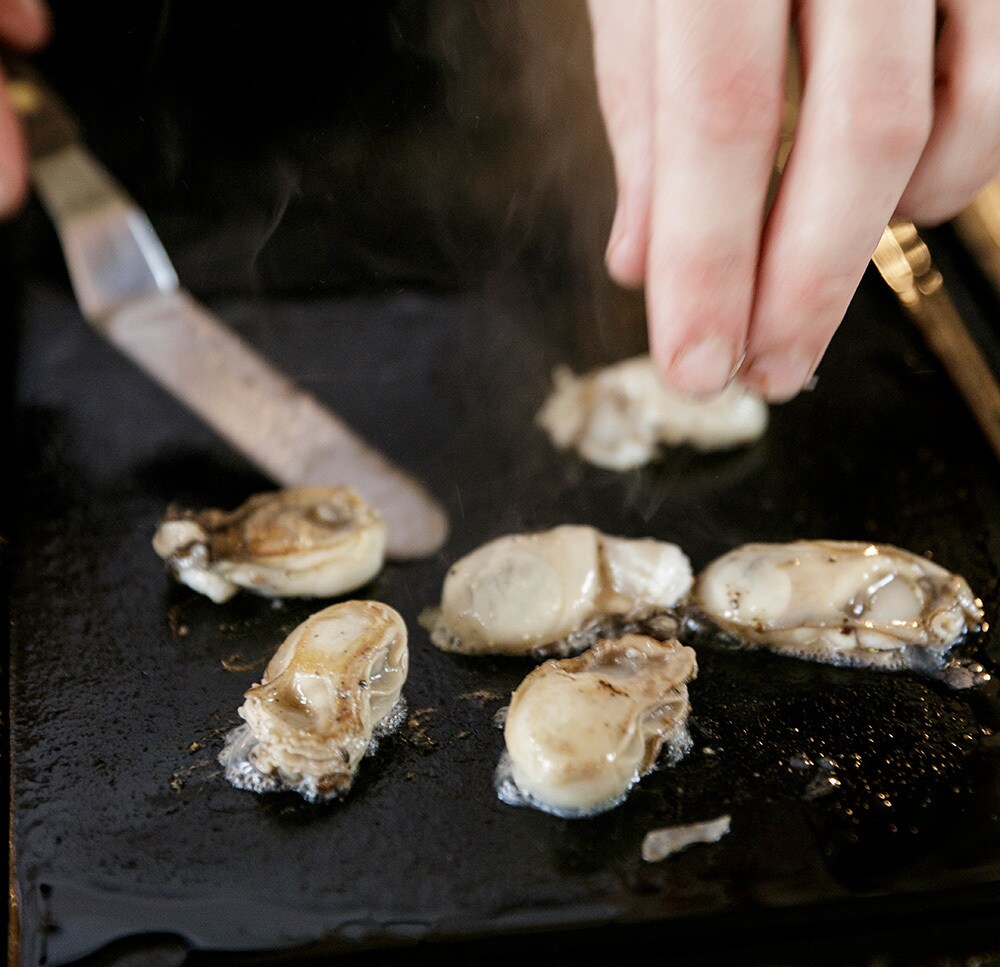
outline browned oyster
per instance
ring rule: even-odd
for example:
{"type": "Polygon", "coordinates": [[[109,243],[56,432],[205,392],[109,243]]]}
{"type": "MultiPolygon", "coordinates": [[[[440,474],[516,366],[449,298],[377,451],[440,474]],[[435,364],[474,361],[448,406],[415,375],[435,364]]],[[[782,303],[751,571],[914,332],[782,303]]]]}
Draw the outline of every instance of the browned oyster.
{"type": "Polygon", "coordinates": [[[255,495],[231,513],[219,510],[187,511],[170,508],[153,539],[154,550],[167,562],[177,579],[221,604],[242,588],[267,596],[331,597],[353,591],[371,580],[383,568],[386,542],[386,527],[380,515],[349,487],[300,487],[255,495]]]}
{"type": "Polygon", "coordinates": [[[769,417],[765,402],[735,382],[714,398],[689,398],[665,388],[649,356],[640,356],[579,376],[560,366],[554,373],[554,389],[538,415],[538,421],[559,449],[575,449],[585,460],[602,467],[621,470],[642,466],[654,459],[661,445],[674,446],[686,443],[703,451],[734,448],[754,441],[764,433],[769,417]]]}
{"type": "Polygon", "coordinates": [[[888,669],[933,667],[964,634],[980,624],[984,613],[965,580],[927,559],[896,547],[855,542],[818,540],[779,544],[753,544],[742,546],[713,562],[698,578],[691,598],[721,628],[744,642],[827,663],[876,666],[888,669]]]}
{"type": "Polygon", "coordinates": [[[296,628],[274,654],[259,683],[248,690],[239,714],[247,723],[230,732],[220,759],[228,779],[236,786],[259,792],[290,788],[310,801],[325,801],[348,792],[361,759],[371,750],[373,741],[397,727],[405,713],[400,694],[408,671],[407,629],[400,615],[389,606],[371,601],[348,601],[321,610],[296,628]]]}
{"type": "Polygon", "coordinates": [[[547,661],[527,676],[513,695],[504,726],[506,752],[496,772],[499,798],[513,805],[527,805],[567,818],[593,815],[617,806],[636,782],[655,768],[665,749],[668,761],[677,762],[691,747],[686,725],[690,708],[686,684],[697,675],[695,652],[673,640],[664,642],[631,633],[618,639],[603,639],[577,658],[547,661]]]}
{"type": "Polygon", "coordinates": [[[432,630],[432,641],[444,650],[473,654],[569,654],[585,647],[599,636],[609,616],[635,618],[675,605],[688,591],[692,581],[689,561],[676,545],[649,539],[630,540],[607,536],[588,526],[564,525],[542,533],[510,535],[493,540],[455,563],[444,581],[441,606],[432,630]]]}

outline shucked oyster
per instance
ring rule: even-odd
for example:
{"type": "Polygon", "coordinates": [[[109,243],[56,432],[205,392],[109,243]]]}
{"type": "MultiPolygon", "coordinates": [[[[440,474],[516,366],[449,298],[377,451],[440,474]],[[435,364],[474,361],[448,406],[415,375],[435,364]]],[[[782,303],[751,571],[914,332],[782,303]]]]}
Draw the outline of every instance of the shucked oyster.
{"type": "Polygon", "coordinates": [[[935,667],[945,653],[969,630],[979,625],[984,615],[965,580],[925,558],[892,546],[851,542],[818,540],[781,544],[751,544],[736,549],[713,562],[697,579],[692,601],[727,632],[748,643],[828,663],[873,666],[891,669],[935,667]]]}
{"type": "Polygon", "coordinates": [[[588,526],[564,525],[542,533],[504,536],[482,546],[453,565],[444,582],[440,612],[431,633],[432,641],[443,650],[475,654],[566,654],[581,650],[598,637],[609,616],[630,620],[673,606],[690,588],[692,579],[689,561],[678,546],[650,539],[630,540],[607,536],[588,526]]]}
{"type": "Polygon", "coordinates": [[[670,391],[662,383],[649,356],[640,356],[578,377],[562,366],[554,372],[554,389],[538,415],[538,421],[559,449],[575,448],[584,459],[599,466],[623,471],[652,462],[660,445],[674,446],[687,443],[702,451],[734,448],[762,437],[767,425],[768,411],[765,402],[735,382],[713,398],[690,398],[670,391]]]}
{"type": "Polygon", "coordinates": [[[405,707],[400,696],[408,671],[407,629],[399,614],[384,604],[368,601],[347,601],[319,611],[296,628],[274,654],[259,683],[248,690],[239,714],[247,723],[230,732],[220,759],[228,779],[236,786],[258,792],[289,788],[311,801],[324,801],[348,792],[359,763],[377,738],[394,730],[402,720],[405,707]]]}
{"type": "Polygon", "coordinates": [[[348,486],[287,489],[253,496],[231,513],[219,510],[187,511],[170,508],[152,540],[154,549],[169,565],[177,579],[221,604],[229,599],[242,587],[267,596],[331,597],[353,591],[371,580],[383,568],[387,533],[382,517],[348,486]]]}
{"type": "Polygon", "coordinates": [[[591,815],[611,809],[624,799],[632,785],[655,768],[665,747],[671,764],[679,760],[691,747],[686,725],[690,708],[686,684],[698,673],[694,651],[674,640],[663,642],[645,636],[628,634],[616,640],[605,639],[577,658],[547,661],[528,675],[513,695],[504,726],[506,753],[496,771],[499,798],[513,805],[529,805],[566,818],[591,815]]]}

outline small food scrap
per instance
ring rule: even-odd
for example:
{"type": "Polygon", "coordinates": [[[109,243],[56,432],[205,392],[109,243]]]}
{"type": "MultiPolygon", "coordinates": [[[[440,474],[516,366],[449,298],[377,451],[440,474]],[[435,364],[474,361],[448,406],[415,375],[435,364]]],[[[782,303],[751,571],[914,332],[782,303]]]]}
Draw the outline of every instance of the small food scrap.
{"type": "Polygon", "coordinates": [[[319,611],[296,628],[274,654],[260,682],[248,690],[239,714],[247,723],[229,732],[219,759],[231,784],[259,793],[289,788],[313,803],[347,794],[361,759],[374,750],[375,740],[393,732],[405,719],[405,704],[400,696],[408,668],[407,629],[400,615],[385,604],[369,601],[347,601],[319,611]]]}
{"type": "Polygon", "coordinates": [[[266,655],[253,659],[245,658],[236,651],[226,658],[220,660],[221,666],[227,671],[237,673],[242,673],[250,671],[264,664],[268,660],[266,655]]]}
{"type": "Polygon", "coordinates": [[[219,603],[228,601],[241,587],[269,597],[331,597],[353,591],[370,581],[383,568],[387,535],[386,526],[380,515],[351,488],[340,486],[289,489],[254,495],[232,513],[220,510],[188,511],[171,506],[153,538],[153,547],[179,581],[219,603]]]}
{"type": "Polygon", "coordinates": [[[509,535],[482,546],[453,565],[444,582],[441,606],[430,638],[442,650],[470,654],[545,655],[577,653],[610,631],[609,618],[621,625],[673,606],[689,591],[692,579],[689,560],[676,545],[649,539],[631,540],[607,536],[588,526],[564,525],[542,533],[509,535]]]}
{"type": "Polygon", "coordinates": [[[463,693],[458,696],[460,700],[474,702],[482,708],[490,702],[502,700],[505,696],[501,693],[485,689],[481,689],[466,693],[463,693]]]}
{"type": "Polygon", "coordinates": [[[674,446],[688,444],[702,451],[729,449],[750,443],[764,435],[769,413],[763,400],[735,382],[714,398],[689,398],[665,388],[649,356],[639,356],[577,377],[565,367],[558,367],[553,374],[554,389],[536,418],[558,449],[576,449],[582,458],[595,465],[616,470],[626,470],[646,465],[654,459],[661,445],[674,446]]]}
{"type": "Polygon", "coordinates": [[[983,619],[983,610],[965,580],[923,557],[893,546],[841,541],[814,540],[782,544],[749,544],[716,559],[698,578],[691,599],[722,629],[743,643],[826,663],[930,671],[942,666],[944,654],[983,619]]]}
{"type": "Polygon", "coordinates": [[[407,728],[406,739],[413,747],[423,752],[433,752],[437,747],[437,743],[428,733],[427,729],[429,722],[435,715],[436,709],[431,707],[414,710],[406,721],[407,728]]]}
{"type": "Polygon", "coordinates": [[[644,861],[651,863],[659,862],[676,853],[686,849],[692,845],[700,843],[714,843],[719,841],[730,832],[731,820],[730,815],[722,815],[715,819],[702,822],[655,829],[647,833],[642,843],[642,857],[644,861]]]}
{"type": "Polygon", "coordinates": [[[170,606],[167,612],[167,622],[169,631],[174,638],[186,637],[189,633],[189,627],[180,619],[180,610],[177,604],[170,606]]]}
{"type": "Polygon", "coordinates": [[[687,685],[697,674],[695,652],[674,640],[664,642],[631,633],[618,639],[603,639],[578,658],[547,661],[528,675],[513,695],[504,728],[506,751],[497,768],[496,782],[499,798],[510,805],[527,805],[564,818],[584,817],[607,811],[623,801],[632,786],[664,760],[674,765],[691,747],[686,724],[690,708],[687,685]]]}

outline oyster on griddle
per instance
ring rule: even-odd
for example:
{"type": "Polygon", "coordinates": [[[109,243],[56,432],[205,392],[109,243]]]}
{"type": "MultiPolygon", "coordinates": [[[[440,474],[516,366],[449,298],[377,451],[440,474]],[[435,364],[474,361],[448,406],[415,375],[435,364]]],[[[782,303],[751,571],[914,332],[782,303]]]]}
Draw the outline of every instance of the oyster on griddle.
{"type": "Polygon", "coordinates": [[[546,661],[527,676],[512,696],[504,727],[506,751],[497,769],[496,781],[499,798],[513,805],[528,805],[565,818],[588,816],[609,810],[624,800],[630,788],[664,758],[673,765],[691,747],[686,725],[690,707],[686,684],[698,674],[694,651],[675,640],[662,641],[630,633],[617,639],[603,639],[577,658],[546,661]]]}
{"type": "Polygon", "coordinates": [[[432,641],[443,650],[471,654],[568,654],[581,650],[610,629],[672,607],[689,591],[692,579],[689,561],[677,545],[648,539],[631,540],[604,535],[590,526],[564,525],[542,533],[509,535],[490,542],[454,563],[444,582],[441,606],[431,629],[432,641]]]}
{"type": "Polygon", "coordinates": [[[893,546],[841,541],[814,540],[782,544],[750,544],[736,549],[710,564],[696,581],[691,600],[723,630],[745,643],[827,663],[898,669],[911,668],[928,670],[941,665],[944,654],[981,621],[984,613],[965,580],[925,558],[893,546]]]}
{"type": "Polygon", "coordinates": [[[558,449],[574,449],[588,462],[605,468],[625,470],[651,463],[661,445],[675,446],[687,443],[701,451],[729,449],[750,443],[764,434],[768,420],[768,409],[763,400],[734,381],[721,393],[711,398],[690,398],[665,388],[649,356],[640,356],[579,376],[560,366],[553,374],[554,389],[536,418],[558,449]]]}
{"type": "Polygon", "coordinates": [[[400,615],[387,605],[370,601],[347,601],[319,611],[296,628],[274,654],[259,683],[248,690],[239,713],[246,723],[230,732],[219,760],[229,781],[238,787],[261,793],[288,788],[310,801],[325,801],[348,792],[361,759],[372,749],[374,740],[394,730],[401,722],[406,708],[400,696],[408,671],[407,629],[400,615]]]}
{"type": "Polygon", "coordinates": [[[331,597],[350,592],[369,582],[384,566],[387,531],[381,515],[348,486],[285,489],[253,496],[231,513],[215,509],[188,511],[171,507],[152,540],[155,551],[167,562],[175,578],[218,603],[227,602],[241,587],[269,597],[331,597]]]}

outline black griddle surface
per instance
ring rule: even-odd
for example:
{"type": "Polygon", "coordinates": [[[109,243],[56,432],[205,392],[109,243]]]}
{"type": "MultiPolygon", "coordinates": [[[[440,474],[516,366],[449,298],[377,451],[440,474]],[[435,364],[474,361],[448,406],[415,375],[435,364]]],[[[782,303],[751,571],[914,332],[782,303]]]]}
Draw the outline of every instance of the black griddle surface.
{"type": "MultiPolygon", "coordinates": [[[[532,421],[555,361],[579,362],[594,315],[580,300],[533,297],[531,286],[513,277],[463,294],[215,301],[213,309],[387,453],[423,477],[448,508],[454,532],[440,555],[416,565],[391,566],[362,593],[399,608],[411,630],[410,723],[362,765],[355,787],[342,803],[318,808],[287,794],[258,797],[229,787],[213,761],[245,691],[261,670],[226,670],[264,659],[315,604],[240,596],[221,607],[171,583],[149,544],[166,502],[232,506],[267,483],[83,324],[64,288],[43,281],[26,289],[17,369],[11,695],[16,864],[24,964],[69,962],[119,938],[150,934],[174,949],[355,951],[423,940],[499,937],[519,932],[634,923],[649,931],[672,923],[675,937],[696,937],[702,953],[748,923],[770,931],[821,924],[829,935],[875,921],[956,922],[1000,905],[1000,749],[990,731],[1000,724],[995,687],[954,694],[920,677],[830,668],[759,653],[701,650],[692,694],[694,750],[680,765],[645,779],[621,808],[593,820],[567,821],[497,802],[491,778],[503,738],[490,722],[531,663],[445,655],[432,647],[416,616],[437,598],[449,562],[498,534],[576,521],[628,536],[650,535],[680,543],[697,568],[740,542],[818,537],[881,541],[923,552],[966,576],[997,623],[1000,479],[995,461],[951,386],[874,279],[868,279],[823,364],[816,389],[775,410],[768,436],[746,452],[704,457],[677,450],[657,466],[627,474],[606,473],[554,452],[532,421]],[[732,813],[732,835],[654,866],[640,860],[642,835],[656,826],[711,817],[732,813]]],[[[991,632],[972,645],[996,663],[1000,652],[991,632]]]]}

